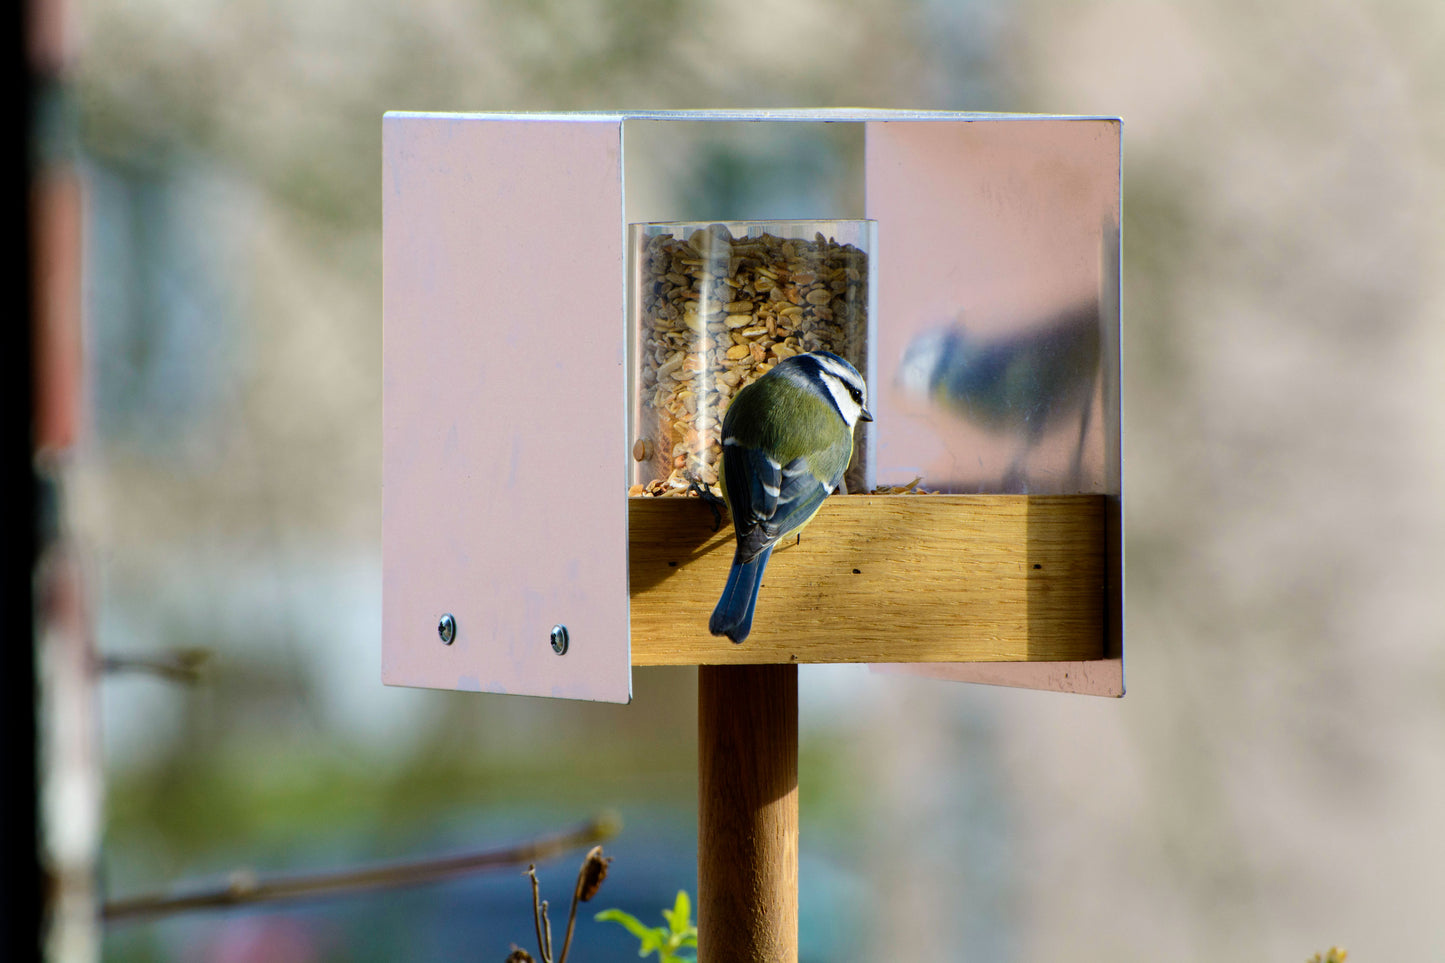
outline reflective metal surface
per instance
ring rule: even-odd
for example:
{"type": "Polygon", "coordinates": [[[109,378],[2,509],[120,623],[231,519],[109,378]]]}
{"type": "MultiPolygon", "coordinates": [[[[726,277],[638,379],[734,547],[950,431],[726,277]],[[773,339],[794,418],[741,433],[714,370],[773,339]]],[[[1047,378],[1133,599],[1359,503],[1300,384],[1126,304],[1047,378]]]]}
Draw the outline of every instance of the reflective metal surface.
{"type": "Polygon", "coordinates": [[[867,125],[868,214],[880,223],[877,425],[879,481],[897,484],[922,475],[924,487],[952,492],[1119,493],[1117,407],[1109,408],[1118,391],[1117,311],[1118,124],[1110,121],[1018,120],[1002,123],[873,122],[867,125]]]}
{"type": "Polygon", "coordinates": [[[389,115],[384,123],[383,680],[392,684],[627,702],[631,676],[628,626],[624,329],[620,126],[619,122],[389,115]],[[560,659],[546,642],[560,623],[585,642],[560,659]],[[436,644],[440,614],[454,613],[456,633],[451,645],[436,644]]]}

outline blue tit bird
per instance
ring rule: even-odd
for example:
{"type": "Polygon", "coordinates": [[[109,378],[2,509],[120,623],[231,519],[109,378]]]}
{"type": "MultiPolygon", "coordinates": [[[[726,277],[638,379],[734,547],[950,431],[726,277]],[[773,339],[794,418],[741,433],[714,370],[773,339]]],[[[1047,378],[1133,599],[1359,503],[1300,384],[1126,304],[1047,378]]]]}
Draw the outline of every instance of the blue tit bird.
{"type": "Polygon", "coordinates": [[[785,358],[756,381],[740,390],[728,406],[721,428],[722,445],[720,483],[733,520],[737,544],[727,583],[709,622],[710,633],[742,643],[750,632],[759,586],[774,544],[809,521],[841,482],[852,456],[854,428],[859,421],[869,421],[865,382],[851,364],[831,352],[817,351],[785,358]]]}
{"type": "Polygon", "coordinates": [[[1021,332],[984,340],[957,325],[925,333],[914,339],[906,349],[898,372],[897,383],[906,392],[925,399],[987,431],[1021,439],[1018,455],[1005,476],[1006,488],[1023,483],[1022,462],[1048,430],[1079,418],[1079,450],[1074,453],[1077,471],[1099,368],[1100,348],[1099,309],[1094,303],[1061,313],[1021,332]]]}

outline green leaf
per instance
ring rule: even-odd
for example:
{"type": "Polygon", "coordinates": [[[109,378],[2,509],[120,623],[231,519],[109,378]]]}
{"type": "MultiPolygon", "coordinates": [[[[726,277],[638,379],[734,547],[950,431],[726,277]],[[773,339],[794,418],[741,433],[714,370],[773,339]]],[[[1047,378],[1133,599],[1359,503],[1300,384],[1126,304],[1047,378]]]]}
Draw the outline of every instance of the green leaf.
{"type": "Polygon", "coordinates": [[[599,912],[593,918],[598,921],[612,921],[618,923],[628,930],[634,937],[643,940],[656,932],[656,928],[648,927],[634,916],[618,909],[610,909],[599,912]]]}
{"type": "Polygon", "coordinates": [[[613,921],[625,927],[640,943],[639,956],[645,957],[656,952],[660,963],[696,963],[695,955],[682,956],[676,952],[682,948],[697,948],[697,929],[691,920],[692,910],[690,898],[685,890],[679,890],[673,908],[663,910],[662,914],[668,923],[669,928],[649,927],[632,915],[617,909],[604,910],[596,914],[594,918],[599,921],[613,921]]]}
{"type": "Polygon", "coordinates": [[[663,914],[669,924],[672,934],[677,935],[686,935],[691,927],[691,904],[687,892],[679,889],[672,911],[664,910],[663,914]]]}

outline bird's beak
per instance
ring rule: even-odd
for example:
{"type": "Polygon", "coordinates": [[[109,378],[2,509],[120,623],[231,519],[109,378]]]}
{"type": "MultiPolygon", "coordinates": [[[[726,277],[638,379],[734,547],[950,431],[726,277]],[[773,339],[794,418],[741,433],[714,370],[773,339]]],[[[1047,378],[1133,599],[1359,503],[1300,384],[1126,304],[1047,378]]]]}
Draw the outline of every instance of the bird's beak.
{"type": "Polygon", "coordinates": [[[871,413],[865,409],[861,409],[858,420],[866,422],[872,422],[874,419],[871,413]]]}

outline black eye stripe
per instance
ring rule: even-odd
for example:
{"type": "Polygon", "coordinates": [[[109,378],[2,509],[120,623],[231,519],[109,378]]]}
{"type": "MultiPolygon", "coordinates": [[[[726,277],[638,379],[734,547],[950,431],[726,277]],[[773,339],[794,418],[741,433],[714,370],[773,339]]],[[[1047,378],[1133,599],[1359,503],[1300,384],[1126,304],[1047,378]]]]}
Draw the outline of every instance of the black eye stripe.
{"type": "Polygon", "coordinates": [[[842,401],[843,395],[838,389],[845,391],[851,403],[863,409],[865,389],[860,382],[857,374],[839,358],[835,364],[825,364],[818,356],[805,354],[788,359],[780,368],[786,367],[790,377],[794,377],[801,383],[811,383],[814,389],[832,394],[835,399],[835,405],[842,401]]]}

